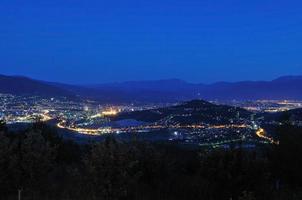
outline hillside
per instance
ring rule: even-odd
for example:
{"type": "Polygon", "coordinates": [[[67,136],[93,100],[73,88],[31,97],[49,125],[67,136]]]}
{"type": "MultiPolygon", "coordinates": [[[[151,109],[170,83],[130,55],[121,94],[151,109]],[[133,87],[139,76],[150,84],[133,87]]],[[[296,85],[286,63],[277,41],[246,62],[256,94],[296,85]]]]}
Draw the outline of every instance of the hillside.
{"type": "Polygon", "coordinates": [[[73,95],[72,93],[63,89],[62,88],[50,85],[41,81],[34,80],[29,78],[17,76],[8,76],[0,75],[0,93],[6,93],[18,95],[29,95],[50,96],[59,96],[72,97],[73,95]]]}
{"type": "Polygon", "coordinates": [[[217,124],[227,124],[235,120],[243,119],[247,119],[250,117],[251,113],[243,109],[229,106],[221,105],[217,105],[201,100],[193,100],[179,105],[165,108],[154,109],[141,111],[122,113],[112,120],[130,119],[134,119],[139,121],[150,122],[156,122],[160,120],[166,119],[175,123],[184,124],[198,124],[202,123],[217,124]]]}

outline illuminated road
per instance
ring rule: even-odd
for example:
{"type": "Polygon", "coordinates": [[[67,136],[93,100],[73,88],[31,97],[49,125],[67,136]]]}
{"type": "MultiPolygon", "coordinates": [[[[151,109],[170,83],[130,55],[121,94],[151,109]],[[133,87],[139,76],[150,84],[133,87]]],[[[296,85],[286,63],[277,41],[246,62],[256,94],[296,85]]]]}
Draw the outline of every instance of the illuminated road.
{"type": "Polygon", "coordinates": [[[263,128],[259,128],[256,132],[256,135],[260,138],[267,140],[271,143],[273,144],[277,144],[278,146],[279,142],[280,141],[276,141],[272,138],[266,135],[266,133],[264,129],[263,128]]]}
{"type": "MultiPolygon", "coordinates": [[[[238,128],[248,128],[248,126],[244,124],[220,125],[204,126],[206,125],[184,125],[186,126],[178,125],[150,125],[134,127],[120,128],[103,127],[95,129],[83,128],[74,127],[66,126],[66,121],[63,120],[57,123],[57,128],[65,129],[79,133],[84,134],[97,136],[98,135],[111,133],[144,132],[149,132],[153,131],[167,128],[178,129],[211,129],[217,129],[238,128]]],[[[262,128],[260,128],[256,131],[256,135],[260,138],[268,141],[272,144],[279,144],[279,141],[275,141],[272,137],[267,136],[266,131],[262,128]]],[[[42,117],[42,121],[49,121],[47,120],[53,119],[47,115],[49,113],[45,113],[41,115],[42,117]]]]}
{"type": "MultiPolygon", "coordinates": [[[[98,135],[112,133],[121,133],[142,132],[151,132],[157,130],[168,128],[175,129],[218,129],[239,128],[247,128],[250,126],[243,124],[219,125],[206,126],[204,125],[184,125],[186,126],[178,125],[150,125],[134,127],[120,128],[110,128],[105,127],[94,129],[83,128],[73,127],[66,126],[66,121],[60,121],[62,122],[57,123],[57,127],[63,129],[65,129],[79,133],[84,134],[97,136],[98,135]]],[[[256,132],[256,135],[260,138],[268,141],[272,144],[279,144],[279,142],[274,140],[273,138],[268,136],[263,128],[259,128],[256,132]]],[[[220,142],[214,145],[219,145],[231,142],[232,142],[236,141],[234,140],[230,141],[226,141],[220,142]]]]}
{"type": "Polygon", "coordinates": [[[101,128],[94,129],[82,128],[66,126],[66,121],[60,121],[62,122],[57,123],[57,127],[63,129],[65,129],[76,132],[89,135],[97,135],[109,133],[115,133],[136,132],[146,132],[147,129],[149,133],[150,132],[155,130],[166,129],[164,128],[181,129],[204,129],[208,128],[208,129],[237,128],[247,128],[248,126],[243,124],[233,125],[215,125],[211,126],[199,125],[184,125],[186,126],[178,125],[150,125],[134,127],[118,128],[105,127],[101,128]]]}

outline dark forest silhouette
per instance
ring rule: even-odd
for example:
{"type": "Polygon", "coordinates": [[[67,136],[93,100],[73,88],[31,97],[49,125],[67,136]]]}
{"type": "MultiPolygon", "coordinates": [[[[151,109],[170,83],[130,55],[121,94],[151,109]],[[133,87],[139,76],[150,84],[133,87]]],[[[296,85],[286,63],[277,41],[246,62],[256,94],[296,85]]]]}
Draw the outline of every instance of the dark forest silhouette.
{"type": "Polygon", "coordinates": [[[277,130],[280,142],[279,146],[270,146],[266,148],[251,150],[238,149],[218,150],[186,149],[171,145],[155,144],[134,141],[126,143],[120,142],[111,137],[102,142],[84,145],[80,145],[72,141],[63,140],[56,134],[56,130],[42,123],[36,123],[25,131],[14,133],[8,131],[4,122],[0,122],[0,189],[1,199],[17,199],[18,191],[21,192],[22,199],[65,199],[77,199],[86,200],[103,199],[107,200],[128,199],[147,200],[151,199],[174,200],[182,199],[233,200],[297,200],[302,198],[302,175],[301,171],[302,163],[302,129],[286,123],[277,130]]]}

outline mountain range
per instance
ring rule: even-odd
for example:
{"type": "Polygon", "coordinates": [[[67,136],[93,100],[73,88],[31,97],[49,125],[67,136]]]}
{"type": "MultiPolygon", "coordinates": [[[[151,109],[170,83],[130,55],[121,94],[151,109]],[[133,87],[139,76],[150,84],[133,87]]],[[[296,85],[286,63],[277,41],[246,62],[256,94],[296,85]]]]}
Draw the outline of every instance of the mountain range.
{"type": "Polygon", "coordinates": [[[65,96],[77,98],[88,98],[110,103],[120,102],[167,102],[184,101],[194,99],[219,100],[223,101],[232,100],[249,100],[272,99],[302,100],[302,76],[286,76],[275,79],[271,81],[253,81],[231,82],[219,82],[212,84],[197,84],[189,83],[183,80],[175,79],[152,81],[134,81],[115,83],[111,83],[91,85],[73,85],[36,80],[25,77],[17,76],[10,76],[0,75],[0,93],[7,93],[19,95],[61,96],[65,96]]]}
{"type": "Polygon", "coordinates": [[[18,95],[27,95],[48,96],[62,96],[69,97],[74,95],[73,93],[65,90],[65,89],[51,85],[45,82],[36,80],[21,76],[10,76],[0,75],[0,93],[4,93],[18,95]]]}

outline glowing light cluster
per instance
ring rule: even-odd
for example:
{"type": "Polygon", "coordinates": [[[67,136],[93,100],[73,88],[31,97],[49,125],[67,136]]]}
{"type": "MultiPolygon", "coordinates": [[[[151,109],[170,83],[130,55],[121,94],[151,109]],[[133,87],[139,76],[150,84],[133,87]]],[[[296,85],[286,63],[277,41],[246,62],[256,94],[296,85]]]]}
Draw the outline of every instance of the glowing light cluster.
{"type": "Polygon", "coordinates": [[[104,111],[101,113],[105,116],[113,116],[118,114],[118,111],[116,110],[110,109],[112,110],[104,111]]]}
{"type": "Polygon", "coordinates": [[[280,141],[276,141],[272,138],[267,136],[265,130],[263,128],[259,128],[256,132],[256,135],[260,138],[267,140],[271,143],[273,144],[277,144],[278,146],[279,142],[280,141]]]}

